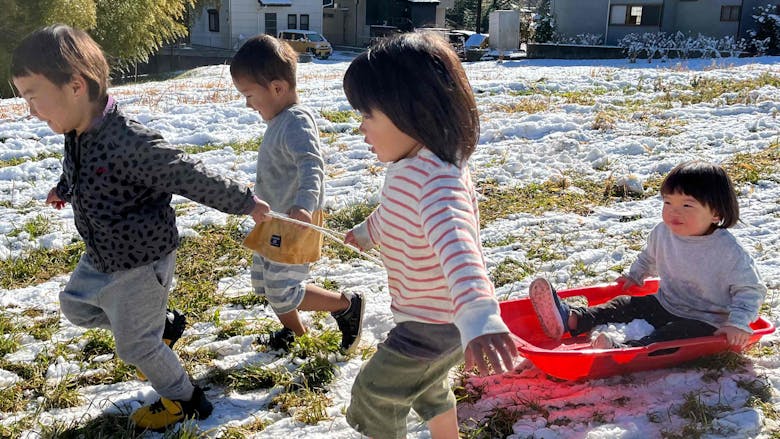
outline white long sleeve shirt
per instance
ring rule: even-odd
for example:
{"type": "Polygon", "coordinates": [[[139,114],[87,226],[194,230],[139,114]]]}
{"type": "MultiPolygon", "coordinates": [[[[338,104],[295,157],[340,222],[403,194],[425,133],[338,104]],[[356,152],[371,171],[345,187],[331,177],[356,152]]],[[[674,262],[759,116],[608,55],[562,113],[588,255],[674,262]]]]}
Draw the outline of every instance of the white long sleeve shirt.
{"type": "Polygon", "coordinates": [[[657,275],[661,278],[657,296],[662,306],[676,316],[703,321],[716,327],[733,326],[752,333],[749,324],[757,318],[759,309],[766,294],[766,289],[761,280],[752,258],[731,233],[725,229],[716,229],[711,235],[682,237],[673,234],[664,223],[660,223],[651,232],[646,246],[631,267],[628,276],[639,283],[649,276],[657,275]]]}
{"type": "Polygon", "coordinates": [[[411,321],[435,324],[455,324],[460,332],[463,349],[475,337],[486,334],[509,332],[500,315],[498,303],[485,266],[479,234],[479,216],[476,198],[467,165],[460,168],[442,161],[428,149],[422,149],[416,156],[391,163],[388,167],[379,207],[364,221],[352,231],[361,248],[372,248],[378,245],[387,271],[392,310],[396,323],[411,321]]]}

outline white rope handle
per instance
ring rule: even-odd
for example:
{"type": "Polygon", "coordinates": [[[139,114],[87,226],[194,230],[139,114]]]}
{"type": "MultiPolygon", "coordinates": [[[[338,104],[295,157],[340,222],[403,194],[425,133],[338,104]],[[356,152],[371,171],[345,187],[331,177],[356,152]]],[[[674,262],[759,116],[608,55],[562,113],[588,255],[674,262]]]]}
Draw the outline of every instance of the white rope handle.
{"type": "Polygon", "coordinates": [[[270,217],[316,230],[343,246],[361,255],[367,259],[383,267],[382,261],[374,254],[370,254],[353,245],[344,242],[345,234],[313,224],[291,218],[288,215],[272,211],[269,211],[266,215],[270,217]]]}

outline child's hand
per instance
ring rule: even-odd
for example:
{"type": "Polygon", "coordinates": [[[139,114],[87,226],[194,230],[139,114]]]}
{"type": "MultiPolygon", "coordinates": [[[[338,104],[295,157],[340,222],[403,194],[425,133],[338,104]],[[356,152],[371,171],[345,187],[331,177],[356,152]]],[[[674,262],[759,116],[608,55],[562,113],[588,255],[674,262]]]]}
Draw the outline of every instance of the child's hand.
{"type": "Polygon", "coordinates": [[[358,242],[352,230],[348,231],[350,232],[347,232],[344,238],[344,243],[352,246],[357,248],[361,250],[365,250],[358,244],[358,242]]]}
{"type": "Polygon", "coordinates": [[[492,365],[492,374],[500,374],[514,369],[514,361],[518,355],[516,346],[509,333],[499,333],[497,334],[486,334],[478,337],[470,341],[465,350],[465,366],[466,370],[471,370],[476,366],[481,375],[491,375],[490,366],[492,365]],[[484,361],[486,356],[488,361],[484,361]]]}
{"type": "Polygon", "coordinates": [[[270,206],[266,202],[262,200],[255,196],[255,206],[250,214],[253,218],[255,222],[259,224],[259,223],[267,221],[271,219],[271,217],[267,215],[270,211],[270,206]]]}
{"type": "Polygon", "coordinates": [[[630,278],[625,276],[621,276],[615,281],[620,284],[622,283],[621,287],[622,291],[626,291],[628,289],[633,286],[636,286],[637,284],[635,281],[630,278]]]}
{"type": "MultiPolygon", "coordinates": [[[[312,215],[308,210],[301,208],[297,206],[293,206],[288,212],[288,216],[293,219],[310,224],[312,223],[312,215]]],[[[305,229],[305,226],[297,225],[296,227],[300,229],[305,229]]]]}
{"type": "Polygon", "coordinates": [[[46,204],[51,206],[58,210],[62,209],[66,202],[59,197],[56,192],[56,188],[52,188],[49,192],[46,199],[46,204]]]}
{"type": "Polygon", "coordinates": [[[730,326],[723,326],[714,333],[714,335],[725,335],[730,346],[742,348],[747,345],[750,339],[751,334],[736,327],[730,326]]]}

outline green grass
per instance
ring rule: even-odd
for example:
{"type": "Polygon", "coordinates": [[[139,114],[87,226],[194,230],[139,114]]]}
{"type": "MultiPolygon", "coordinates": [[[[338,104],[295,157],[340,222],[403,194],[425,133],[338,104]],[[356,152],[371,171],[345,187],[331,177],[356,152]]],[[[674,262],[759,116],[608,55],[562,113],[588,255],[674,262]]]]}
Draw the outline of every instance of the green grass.
{"type": "Polygon", "coordinates": [[[552,211],[588,215],[595,206],[608,205],[619,200],[643,198],[651,195],[646,192],[641,195],[634,195],[620,192],[620,188],[612,178],[600,183],[580,178],[572,179],[567,177],[561,181],[554,182],[532,183],[522,186],[510,187],[502,186],[489,179],[477,183],[477,190],[486,198],[480,202],[480,226],[484,227],[497,219],[505,218],[512,214],[521,213],[527,213],[538,215],[552,211]],[[580,189],[575,191],[566,189],[573,187],[580,189]]]}
{"type": "Polygon", "coordinates": [[[6,160],[0,160],[0,168],[15,166],[25,163],[30,162],[35,162],[43,160],[49,158],[53,158],[62,159],[62,153],[58,152],[47,152],[38,154],[32,157],[24,157],[14,158],[6,160]]]}
{"type": "Polygon", "coordinates": [[[170,296],[170,305],[186,313],[193,321],[206,320],[206,311],[221,304],[229,303],[229,299],[215,293],[218,282],[222,278],[236,275],[240,269],[248,267],[251,262],[251,251],[242,246],[244,236],[237,219],[232,219],[224,226],[204,226],[195,228],[200,236],[196,238],[184,237],[177,252],[176,269],[179,281],[170,296]]]}
{"type": "Polygon", "coordinates": [[[6,235],[10,237],[14,237],[19,236],[22,232],[26,232],[30,237],[30,239],[34,239],[44,235],[50,232],[52,228],[49,217],[42,215],[37,215],[37,216],[20,227],[13,230],[6,235]]]}
{"type": "Polygon", "coordinates": [[[722,164],[735,184],[743,184],[747,183],[754,184],[761,180],[768,179],[778,180],[776,176],[780,162],[780,140],[775,140],[764,149],[758,152],[752,153],[738,153],[722,164]]]}
{"type": "Polygon", "coordinates": [[[83,242],[78,242],[61,249],[47,249],[41,248],[32,250],[22,257],[0,260],[0,288],[14,289],[36,285],[49,280],[56,276],[72,272],[85,248],[83,242]]]}
{"type": "Polygon", "coordinates": [[[224,149],[228,147],[232,148],[237,155],[246,152],[258,152],[263,137],[258,138],[240,141],[236,141],[222,144],[190,145],[179,146],[179,148],[188,154],[196,154],[211,151],[224,149]]]}
{"type": "Polygon", "coordinates": [[[354,111],[350,110],[319,110],[322,117],[328,120],[333,123],[353,123],[358,122],[362,119],[359,114],[354,111]]]}

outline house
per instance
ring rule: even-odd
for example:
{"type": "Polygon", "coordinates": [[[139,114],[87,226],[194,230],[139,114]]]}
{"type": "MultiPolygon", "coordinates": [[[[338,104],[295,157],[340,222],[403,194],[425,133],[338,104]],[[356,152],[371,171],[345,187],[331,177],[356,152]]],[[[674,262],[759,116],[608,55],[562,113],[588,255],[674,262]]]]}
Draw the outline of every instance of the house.
{"type": "Polygon", "coordinates": [[[755,7],[775,2],[768,0],[551,0],[551,12],[554,18],[557,31],[563,36],[573,37],[579,34],[589,34],[602,35],[606,45],[615,45],[625,36],[631,33],[648,32],[684,33],[694,35],[700,34],[718,38],[730,36],[737,38],[747,38],[747,32],[755,27],[755,21],[752,17],[755,7]]]}
{"type": "Polygon", "coordinates": [[[190,31],[190,43],[196,45],[237,50],[244,40],[254,35],[264,33],[276,36],[280,30],[290,29],[311,30],[322,32],[323,16],[323,0],[209,0],[198,17],[193,20],[190,31]]]}
{"type": "Polygon", "coordinates": [[[454,7],[454,0],[323,0],[327,6],[323,9],[323,35],[334,44],[355,46],[360,47],[367,45],[373,37],[396,30],[406,31],[421,27],[444,27],[446,9],[454,7]]]}

